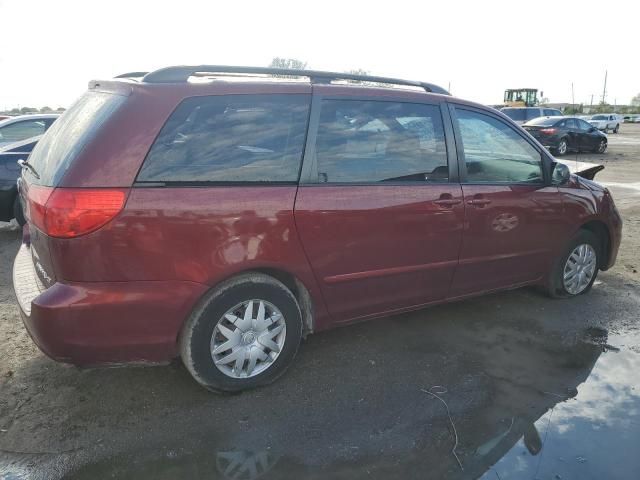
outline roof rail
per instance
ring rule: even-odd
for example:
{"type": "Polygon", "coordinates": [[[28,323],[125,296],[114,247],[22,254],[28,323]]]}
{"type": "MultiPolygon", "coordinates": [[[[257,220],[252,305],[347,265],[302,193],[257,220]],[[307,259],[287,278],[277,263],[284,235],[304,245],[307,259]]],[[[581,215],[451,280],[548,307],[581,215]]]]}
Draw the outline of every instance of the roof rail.
{"type": "Polygon", "coordinates": [[[128,73],[121,74],[114,77],[115,78],[141,78],[148,74],[150,72],[126,72],[128,73]]]}
{"type": "MultiPolygon", "coordinates": [[[[289,69],[264,67],[205,65],[197,66],[174,66],[163,68],[143,75],[142,81],[148,83],[177,83],[186,82],[190,76],[201,74],[223,73],[230,74],[253,74],[308,77],[312,83],[329,83],[335,80],[347,80],[388,84],[395,85],[412,86],[422,88],[427,92],[449,95],[448,91],[436,85],[424,82],[384,77],[345,73],[295,69],[289,69]]],[[[126,74],[115,78],[130,76],[132,74],[126,74]]]]}

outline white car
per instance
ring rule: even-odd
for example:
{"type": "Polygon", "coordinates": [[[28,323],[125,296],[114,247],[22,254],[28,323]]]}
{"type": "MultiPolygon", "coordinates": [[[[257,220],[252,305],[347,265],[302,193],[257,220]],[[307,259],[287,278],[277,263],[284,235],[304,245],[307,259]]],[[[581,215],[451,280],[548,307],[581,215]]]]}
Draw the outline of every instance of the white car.
{"type": "Polygon", "coordinates": [[[58,114],[36,114],[32,115],[24,115],[13,117],[0,121],[0,147],[11,143],[20,141],[43,134],[60,115],[58,114]]]}
{"type": "Polygon", "coordinates": [[[588,121],[591,125],[606,133],[610,130],[614,133],[618,133],[620,124],[622,121],[621,116],[614,114],[598,114],[592,116],[588,121]]]}

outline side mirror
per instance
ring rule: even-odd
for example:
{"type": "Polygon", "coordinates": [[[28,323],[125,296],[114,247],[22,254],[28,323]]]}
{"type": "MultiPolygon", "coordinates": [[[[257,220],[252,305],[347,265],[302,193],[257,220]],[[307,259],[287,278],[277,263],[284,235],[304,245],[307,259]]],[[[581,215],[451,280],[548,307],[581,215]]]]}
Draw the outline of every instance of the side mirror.
{"type": "Polygon", "coordinates": [[[592,126],[589,130],[589,132],[593,132],[598,130],[597,128],[592,126]]]}
{"type": "Polygon", "coordinates": [[[552,174],[551,176],[553,185],[563,185],[567,183],[570,179],[570,172],[569,168],[565,164],[557,162],[552,163],[552,174]]]}

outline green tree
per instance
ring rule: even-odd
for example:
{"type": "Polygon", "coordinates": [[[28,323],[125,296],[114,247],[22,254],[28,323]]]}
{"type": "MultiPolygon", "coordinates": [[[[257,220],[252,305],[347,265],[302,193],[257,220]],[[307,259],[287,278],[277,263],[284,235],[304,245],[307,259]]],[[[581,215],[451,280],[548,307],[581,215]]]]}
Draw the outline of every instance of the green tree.
{"type": "Polygon", "coordinates": [[[51,107],[45,106],[41,108],[40,107],[40,112],[43,113],[48,113],[52,111],[51,107]]]}
{"type": "Polygon", "coordinates": [[[20,109],[20,113],[24,114],[33,113],[39,111],[35,108],[31,107],[23,107],[20,109]]]}
{"type": "Polygon", "coordinates": [[[640,93],[639,93],[631,99],[631,105],[635,107],[640,107],[640,93]]]}

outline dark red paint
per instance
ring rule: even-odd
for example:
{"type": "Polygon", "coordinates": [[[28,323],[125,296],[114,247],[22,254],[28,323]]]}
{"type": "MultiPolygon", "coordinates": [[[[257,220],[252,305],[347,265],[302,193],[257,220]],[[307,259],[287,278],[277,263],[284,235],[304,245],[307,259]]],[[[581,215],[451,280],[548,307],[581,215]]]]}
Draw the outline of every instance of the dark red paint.
{"type": "MultiPolygon", "coordinates": [[[[309,84],[270,82],[150,85],[119,82],[99,82],[98,88],[130,96],[124,107],[106,122],[63,178],[60,188],[124,188],[128,193],[126,205],[114,219],[94,232],[74,238],[52,238],[30,225],[31,253],[49,277],[40,279],[47,289],[34,300],[30,316],[23,313],[24,323],[40,349],[55,359],[81,364],[141,361],[163,362],[177,355],[176,344],[183,324],[205,293],[223,280],[244,271],[259,270],[296,280],[309,292],[313,309],[313,330],[319,331],[337,324],[403,311],[497,289],[545,282],[552,264],[571,235],[588,222],[598,222],[608,234],[608,267],[614,263],[620,239],[621,222],[610,196],[601,186],[573,178],[567,186],[435,184],[414,185],[322,185],[143,188],[132,185],[139,169],[158,132],[177,104],[188,96],[239,93],[312,93],[309,84]]],[[[444,102],[467,103],[450,97],[390,89],[324,85],[313,87],[313,93],[340,96],[364,96],[440,104],[444,102]]],[[[22,196],[29,198],[29,183],[24,176],[22,196]]]]}

